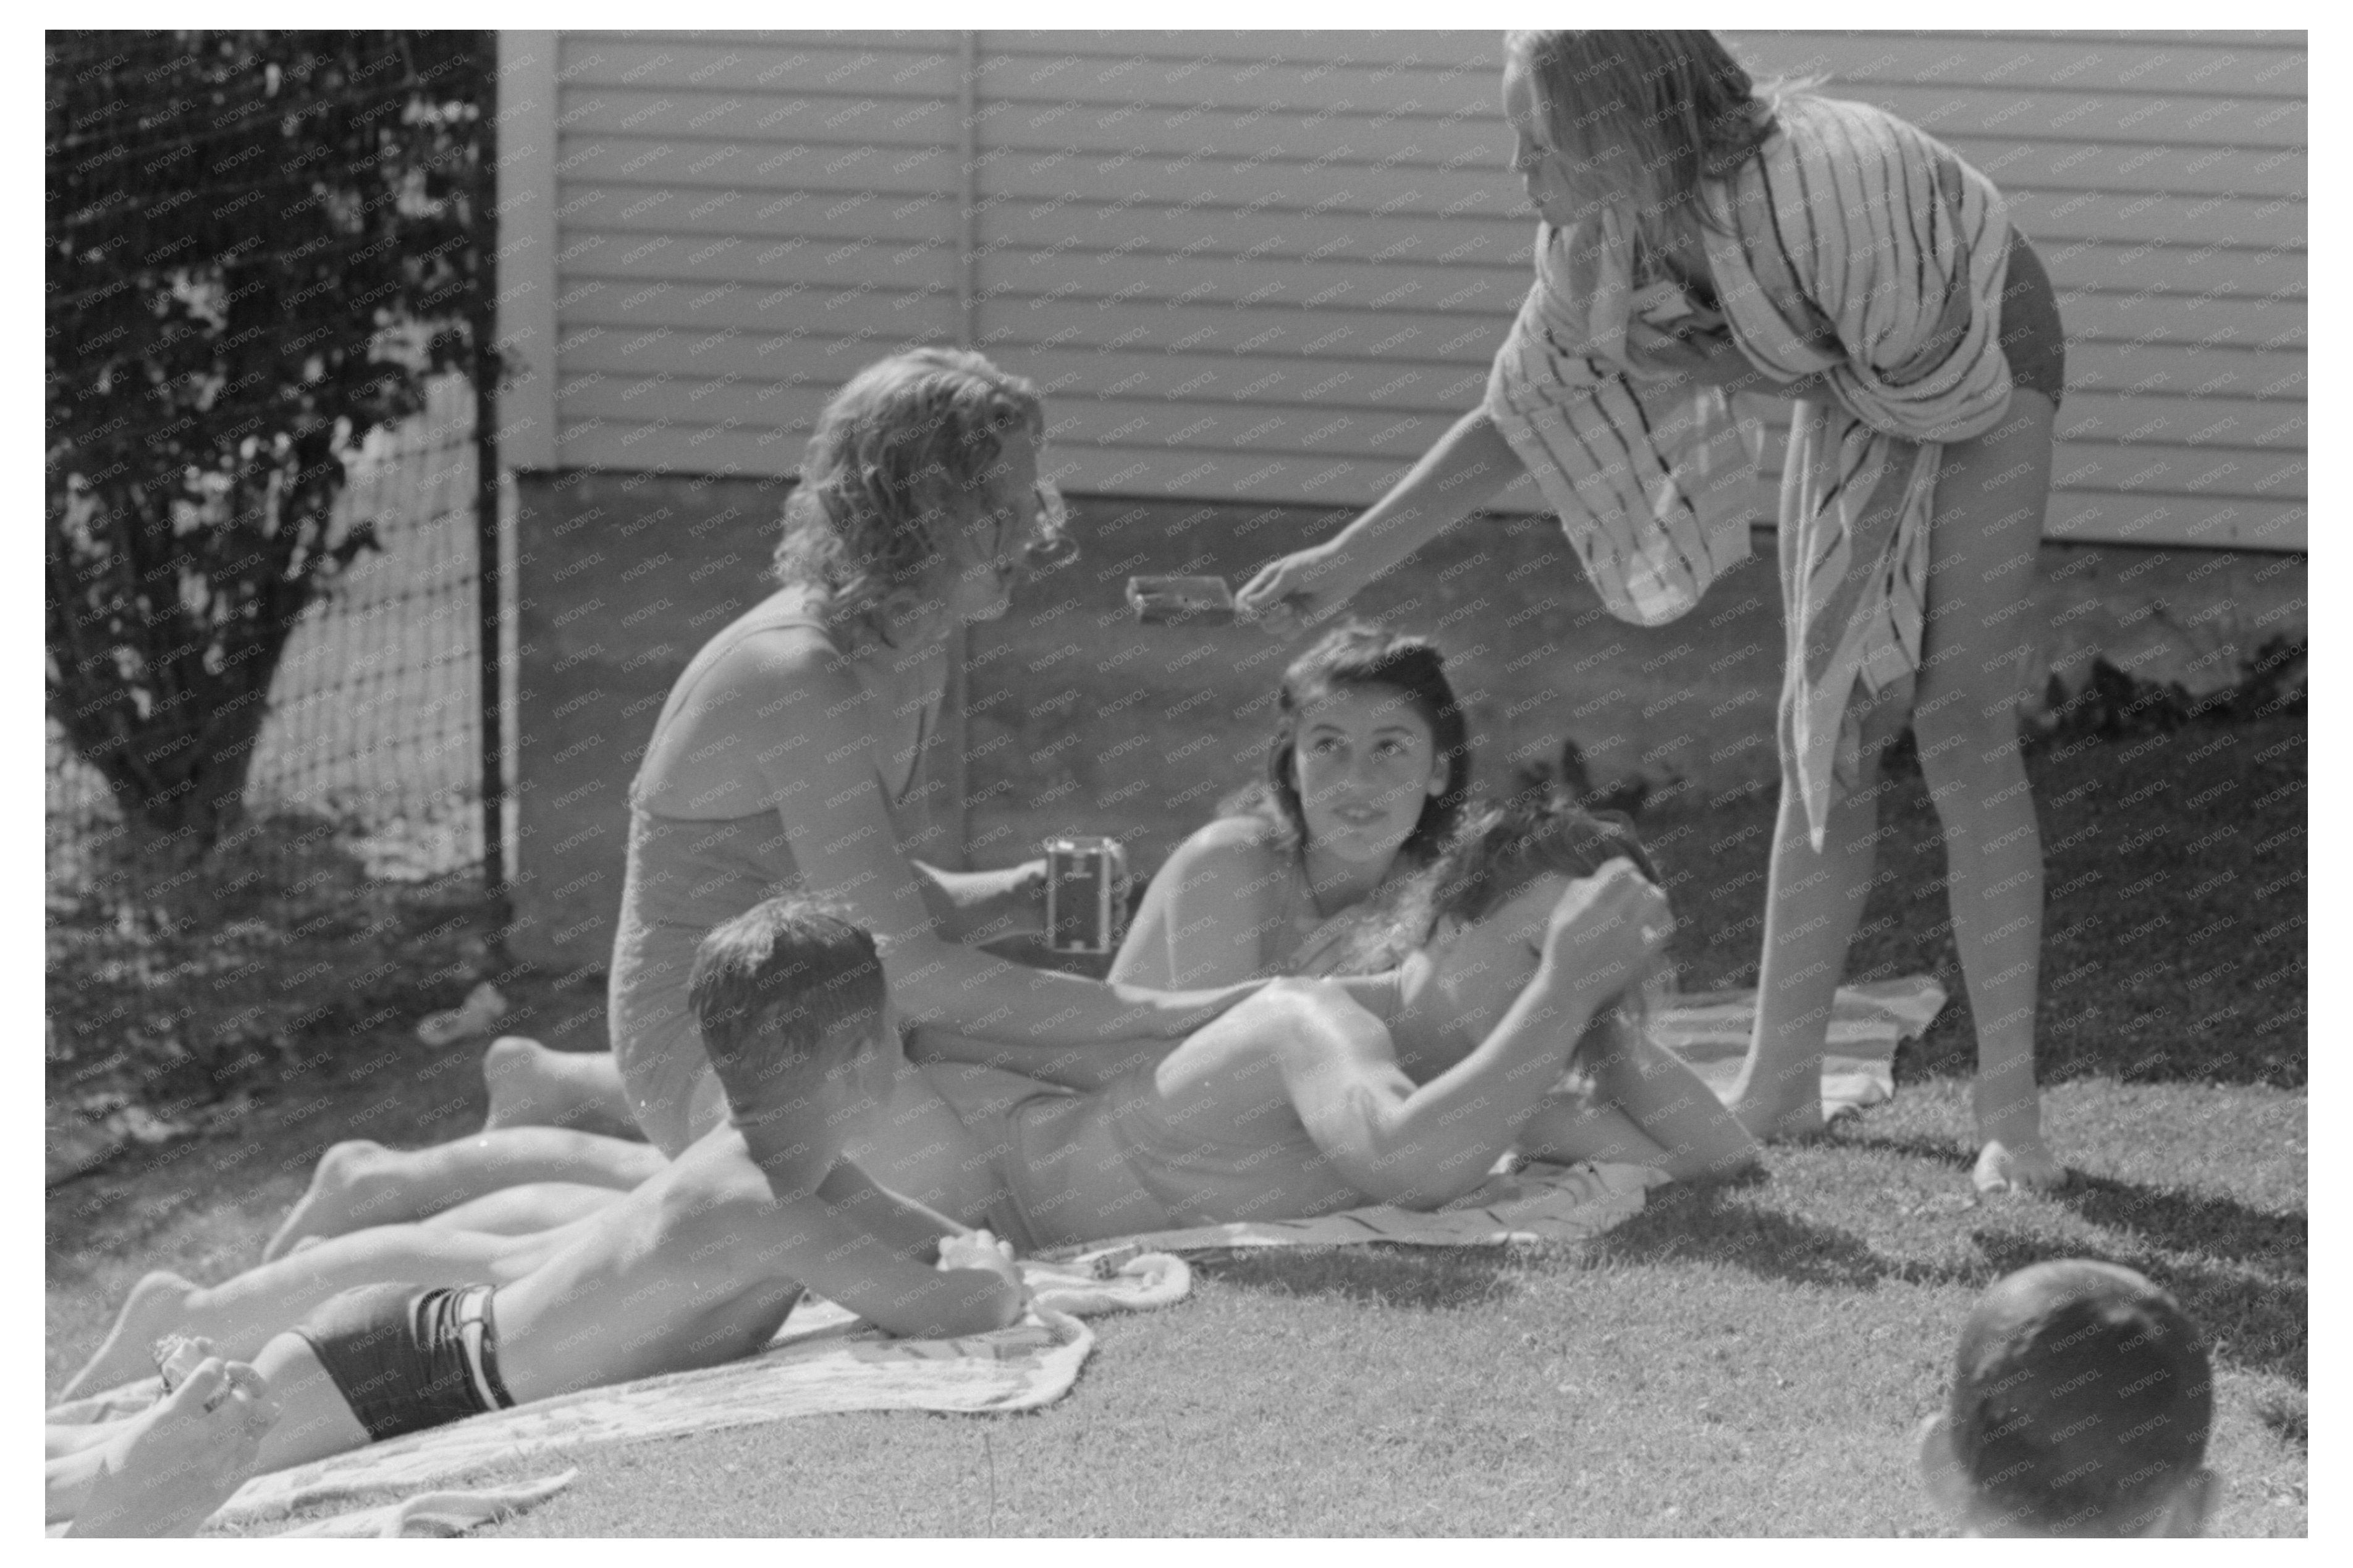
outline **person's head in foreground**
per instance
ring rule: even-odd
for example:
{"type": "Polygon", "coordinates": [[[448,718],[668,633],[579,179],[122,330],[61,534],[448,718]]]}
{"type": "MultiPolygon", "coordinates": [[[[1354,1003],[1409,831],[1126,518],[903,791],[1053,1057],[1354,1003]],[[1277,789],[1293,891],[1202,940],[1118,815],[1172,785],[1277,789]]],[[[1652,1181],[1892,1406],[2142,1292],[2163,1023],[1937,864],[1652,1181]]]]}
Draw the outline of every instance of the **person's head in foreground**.
{"type": "Polygon", "coordinates": [[[2211,1366],[2202,1340],[2171,1297],[2135,1271],[2103,1262],[2070,1259],[2036,1264],[2000,1279],[1978,1300],[1962,1331],[1948,1408],[1921,1427],[1919,1461],[1926,1486],[1968,1534],[1984,1536],[2153,1537],[2199,1535],[2219,1492],[2217,1479],[2203,1464],[2212,1412],[2211,1366]]]}
{"type": "Polygon", "coordinates": [[[1354,620],[1326,634],[1287,667],[1278,691],[1278,718],[1262,783],[1242,793],[1228,809],[1254,811],[1272,823],[1286,848],[1385,869],[1395,860],[1415,868],[1433,860],[1461,819],[1472,773],[1467,726],[1438,648],[1429,641],[1354,620]]]}
{"type": "Polygon", "coordinates": [[[805,896],[770,899],[712,929],[698,948],[688,986],[702,1041],[727,1100],[731,1121],[764,1162],[793,1160],[819,1177],[834,1164],[842,1144],[889,1099],[899,1058],[898,1037],[875,944],[869,932],[805,896]]]}
{"type": "Polygon", "coordinates": [[[1035,385],[967,351],[926,347],[891,356],[860,372],[828,403],[808,441],[775,559],[779,582],[818,591],[828,623],[853,640],[899,646],[966,620],[993,618],[1006,611],[1013,585],[1026,570],[1067,560],[1073,552],[1060,498],[1038,471],[1045,420],[1035,385]]]}

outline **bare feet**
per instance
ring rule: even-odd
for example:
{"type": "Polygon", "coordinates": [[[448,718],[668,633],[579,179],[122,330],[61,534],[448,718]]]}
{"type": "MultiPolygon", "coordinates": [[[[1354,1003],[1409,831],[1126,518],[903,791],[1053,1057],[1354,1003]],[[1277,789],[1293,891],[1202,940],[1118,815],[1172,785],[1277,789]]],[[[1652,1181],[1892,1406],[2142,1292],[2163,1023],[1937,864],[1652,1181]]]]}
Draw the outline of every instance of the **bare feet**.
{"type": "Polygon", "coordinates": [[[155,1340],[183,1326],[188,1301],[200,1289],[194,1282],[175,1274],[157,1270],[142,1277],[132,1289],[109,1335],[97,1352],[63,1388],[60,1398],[69,1401],[113,1388],[153,1373],[153,1349],[155,1340]]]}
{"type": "Polygon", "coordinates": [[[259,1374],[250,1367],[208,1356],[194,1367],[175,1389],[147,1411],[115,1425],[120,1432],[101,1447],[78,1454],[58,1467],[78,1472],[62,1487],[51,1487],[50,1512],[70,1498],[73,1523],[67,1533],[75,1536],[159,1537],[192,1535],[250,1474],[263,1437],[279,1415],[259,1374]]]}
{"type": "Polygon", "coordinates": [[[314,1240],[379,1224],[394,1223],[414,1216],[391,1211],[389,1151],[368,1140],[353,1140],[332,1145],[320,1158],[309,1187],[263,1249],[264,1262],[284,1257],[306,1240],[314,1240]]]}
{"type": "Polygon", "coordinates": [[[2049,1191],[2065,1185],[2069,1172],[2037,1138],[2023,1138],[2009,1142],[1994,1138],[1984,1142],[1972,1172],[1972,1184],[1979,1194],[1988,1196],[2023,1191],[2049,1191]]]}
{"type": "Polygon", "coordinates": [[[594,1130],[614,1130],[634,1137],[637,1131],[612,1054],[553,1050],[525,1037],[508,1036],[493,1040],[483,1055],[483,1074],[490,1101],[484,1131],[520,1126],[580,1126],[594,1130]]]}

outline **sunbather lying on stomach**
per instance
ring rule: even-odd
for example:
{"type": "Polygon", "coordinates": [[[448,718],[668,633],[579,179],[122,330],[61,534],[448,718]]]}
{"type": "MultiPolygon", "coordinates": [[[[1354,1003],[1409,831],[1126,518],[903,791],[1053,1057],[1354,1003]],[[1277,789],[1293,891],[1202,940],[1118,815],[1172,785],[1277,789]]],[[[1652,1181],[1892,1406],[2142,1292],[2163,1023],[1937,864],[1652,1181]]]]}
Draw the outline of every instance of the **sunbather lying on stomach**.
{"type": "MultiPolygon", "coordinates": [[[[1008,1047],[918,1031],[921,1069],[900,1069],[887,1104],[849,1136],[831,1182],[875,1214],[944,1214],[917,1226],[931,1237],[977,1221],[1030,1249],[1173,1226],[1316,1215],[1377,1202],[1430,1210],[1477,1187],[1503,1153],[1647,1163],[1681,1177],[1730,1172],[1755,1159],[1757,1146],[1697,1077],[1643,1034],[1641,989],[1662,954],[1672,921],[1630,837],[1567,806],[1488,813],[1435,868],[1432,935],[1399,970],[1356,980],[1279,980],[1163,1054],[1155,1042],[1129,1052],[1008,1047]],[[1556,1089],[1573,1058],[1590,1078],[1583,1094],[1556,1089]]],[[[141,1282],[106,1350],[76,1380],[76,1392],[98,1389],[134,1370],[135,1348],[167,1330],[206,1334],[229,1356],[251,1358],[311,1305],[370,1279],[438,1285],[518,1281],[573,1257],[621,1246],[630,1226],[692,1216],[690,1276],[730,1259],[776,1256],[765,1207],[705,1203],[691,1216],[661,1194],[710,1165],[740,1167],[743,1133],[723,1127],[611,1209],[555,1231],[512,1237],[400,1225],[334,1237],[206,1290],[160,1274],[141,1282]]],[[[757,1348],[803,1280],[831,1295],[830,1280],[769,1268],[759,1275],[761,1299],[728,1341],[735,1354],[757,1348]]],[[[574,1310],[659,1293],[661,1268],[631,1254],[632,1289],[556,1293],[574,1310]]],[[[691,1301],[702,1280],[681,1277],[666,1287],[691,1301]]],[[[577,1357],[565,1376],[583,1386],[577,1357]]]]}

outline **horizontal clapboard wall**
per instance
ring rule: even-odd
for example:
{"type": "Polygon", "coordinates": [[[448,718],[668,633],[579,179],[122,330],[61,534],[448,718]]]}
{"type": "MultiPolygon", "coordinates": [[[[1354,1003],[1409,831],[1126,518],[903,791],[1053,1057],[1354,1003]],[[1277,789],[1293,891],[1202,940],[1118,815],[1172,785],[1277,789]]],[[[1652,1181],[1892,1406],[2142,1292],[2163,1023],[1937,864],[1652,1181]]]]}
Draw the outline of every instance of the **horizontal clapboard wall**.
{"type": "MultiPolygon", "coordinates": [[[[554,302],[552,374],[536,384],[556,467],[788,473],[824,397],[854,368],[905,342],[972,342],[1049,389],[1054,471],[1074,491],[1252,502],[1366,503],[1480,395],[1489,358],[1526,287],[1533,224],[1505,160],[1495,34],[558,34],[547,58],[553,126],[543,158],[554,221],[542,268],[554,302]]],[[[2069,385],[2048,531],[2053,537],[2302,549],[2305,541],[2306,69],[2302,35],[1757,34],[1727,35],[1760,75],[1828,73],[1830,91],[1882,104],[1936,132],[1999,182],[2052,269],[2070,332],[2069,385]]]]}

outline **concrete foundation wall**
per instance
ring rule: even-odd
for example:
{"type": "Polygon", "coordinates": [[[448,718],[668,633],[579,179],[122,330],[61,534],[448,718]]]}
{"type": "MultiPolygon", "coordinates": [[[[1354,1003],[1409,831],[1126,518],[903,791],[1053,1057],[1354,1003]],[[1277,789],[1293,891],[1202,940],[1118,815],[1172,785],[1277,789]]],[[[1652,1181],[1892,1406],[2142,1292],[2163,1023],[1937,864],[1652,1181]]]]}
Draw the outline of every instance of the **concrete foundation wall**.
{"type": "MultiPolygon", "coordinates": [[[[1210,572],[1239,582],[1272,554],[1329,535],[1345,511],[1073,498],[1083,552],[1076,563],[1026,585],[1005,620],[971,630],[965,758],[968,863],[985,867],[1023,859],[1051,831],[1105,832],[1124,838],[1136,869],[1148,871],[1229,792],[1261,769],[1277,679],[1293,650],[1245,627],[1139,626],[1122,599],[1131,574],[1210,572]]],[[[558,967],[602,966],[608,950],[624,868],[628,789],[669,686],[703,639],[765,594],[783,482],[583,472],[522,476],[519,490],[520,758],[512,945],[518,955],[558,967]]],[[[1647,631],[1608,617],[1547,517],[1479,519],[1430,546],[1358,600],[1358,611],[1438,640],[1470,715],[1481,788],[1507,787],[1515,770],[1555,759],[1564,736],[1576,740],[1597,783],[1639,773],[1658,789],[1720,794],[1773,787],[1773,721],[1783,645],[1770,531],[1683,621],[1647,631]]],[[[2232,683],[2263,642],[2305,634],[2304,555],[2047,544],[2033,619],[2043,634],[2025,689],[2039,698],[2052,672],[2077,684],[2098,654],[2144,678],[2207,691],[2232,683]]]]}

